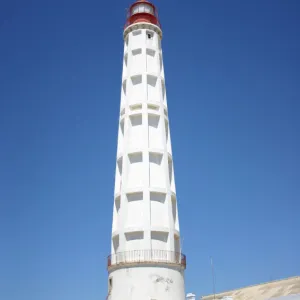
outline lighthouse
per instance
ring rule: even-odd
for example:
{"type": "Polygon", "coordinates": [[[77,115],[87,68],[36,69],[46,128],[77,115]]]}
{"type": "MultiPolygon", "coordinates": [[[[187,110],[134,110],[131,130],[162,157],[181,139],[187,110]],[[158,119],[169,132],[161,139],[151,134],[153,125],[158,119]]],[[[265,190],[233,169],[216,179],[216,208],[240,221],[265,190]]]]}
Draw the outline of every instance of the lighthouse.
{"type": "Polygon", "coordinates": [[[159,21],[156,7],[151,2],[139,0],[130,6],[123,34],[124,42],[123,69],[122,76],[120,110],[118,129],[118,139],[115,180],[111,245],[111,253],[108,257],[107,263],[108,273],[108,300],[185,300],[184,273],[186,266],[186,258],[181,249],[178,213],[170,130],[163,59],[161,42],[162,38],[162,29],[159,21]]]}

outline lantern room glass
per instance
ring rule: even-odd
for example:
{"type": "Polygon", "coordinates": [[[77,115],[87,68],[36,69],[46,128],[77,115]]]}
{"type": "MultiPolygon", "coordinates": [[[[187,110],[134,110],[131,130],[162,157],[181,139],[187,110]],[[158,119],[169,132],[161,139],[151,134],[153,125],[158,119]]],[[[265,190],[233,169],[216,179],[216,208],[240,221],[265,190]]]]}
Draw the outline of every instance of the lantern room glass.
{"type": "Polygon", "coordinates": [[[135,5],[132,9],[131,14],[132,15],[140,13],[146,13],[154,15],[154,11],[152,6],[144,3],[139,4],[135,5]]]}

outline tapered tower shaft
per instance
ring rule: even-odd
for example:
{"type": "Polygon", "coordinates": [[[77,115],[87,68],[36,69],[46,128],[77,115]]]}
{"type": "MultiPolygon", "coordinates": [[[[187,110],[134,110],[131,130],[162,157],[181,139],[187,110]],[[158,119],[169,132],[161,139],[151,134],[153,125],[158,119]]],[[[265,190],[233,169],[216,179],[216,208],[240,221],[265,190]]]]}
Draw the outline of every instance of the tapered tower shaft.
{"type": "Polygon", "coordinates": [[[161,43],[162,33],[155,6],[147,1],[137,1],[130,8],[124,31],[124,52],[118,141],[114,199],[111,250],[111,254],[108,259],[109,283],[108,299],[115,300],[183,300],[185,296],[184,291],[184,270],[186,266],[185,256],[181,253],[180,244],[180,234],[170,132],[161,43]]]}

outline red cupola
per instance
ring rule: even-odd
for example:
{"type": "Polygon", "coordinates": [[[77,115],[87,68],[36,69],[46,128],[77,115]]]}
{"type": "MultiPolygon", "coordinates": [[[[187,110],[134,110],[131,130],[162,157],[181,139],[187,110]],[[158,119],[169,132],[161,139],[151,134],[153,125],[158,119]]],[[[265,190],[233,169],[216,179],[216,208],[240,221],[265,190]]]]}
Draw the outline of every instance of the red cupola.
{"type": "Polygon", "coordinates": [[[161,27],[159,22],[158,15],[156,8],[153,4],[146,0],[139,0],[132,4],[128,12],[127,16],[127,20],[125,25],[125,29],[129,26],[136,23],[142,23],[140,22],[153,24],[159,27],[161,27]]]}

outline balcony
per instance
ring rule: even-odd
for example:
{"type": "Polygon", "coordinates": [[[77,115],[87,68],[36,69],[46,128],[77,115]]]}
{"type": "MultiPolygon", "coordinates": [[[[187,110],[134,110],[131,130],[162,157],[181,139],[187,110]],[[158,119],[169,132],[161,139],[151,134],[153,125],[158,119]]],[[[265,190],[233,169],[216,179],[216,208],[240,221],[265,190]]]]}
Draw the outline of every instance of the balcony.
{"type": "Polygon", "coordinates": [[[107,262],[107,266],[108,270],[121,266],[131,266],[139,264],[158,264],[178,266],[182,267],[184,270],[186,267],[186,257],[183,253],[161,250],[155,250],[134,250],[125,252],[121,252],[108,256],[107,262]]]}

